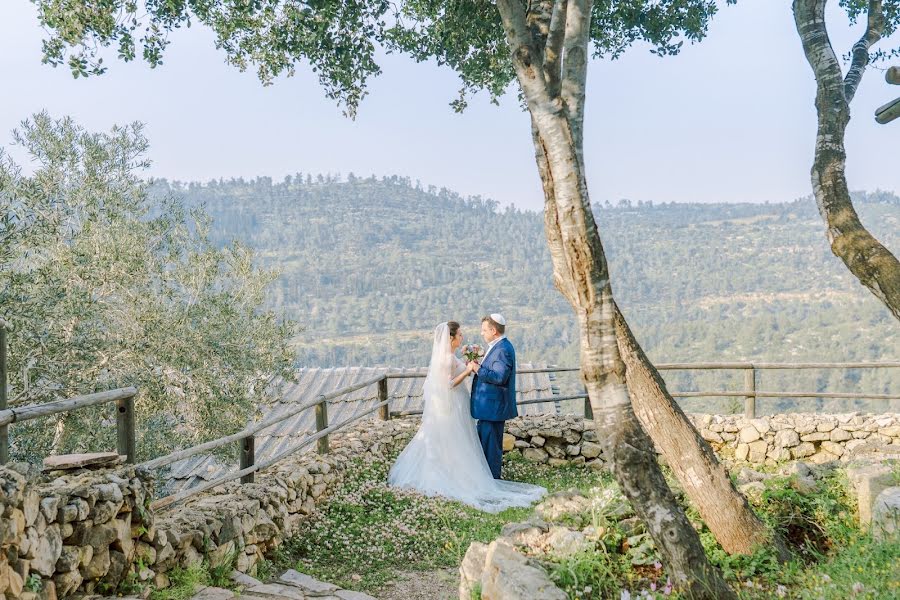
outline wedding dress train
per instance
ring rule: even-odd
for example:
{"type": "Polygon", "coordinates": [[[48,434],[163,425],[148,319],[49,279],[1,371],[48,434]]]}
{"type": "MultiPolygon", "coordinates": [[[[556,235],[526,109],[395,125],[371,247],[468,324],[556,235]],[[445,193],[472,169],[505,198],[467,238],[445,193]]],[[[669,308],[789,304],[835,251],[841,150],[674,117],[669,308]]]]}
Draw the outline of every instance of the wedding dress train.
{"type": "Polygon", "coordinates": [[[546,489],[534,485],[493,479],[475,428],[475,420],[470,416],[468,380],[452,388],[451,381],[465,369],[464,363],[451,353],[449,328],[446,322],[436,327],[432,357],[424,387],[424,412],[419,430],[397,459],[390,471],[388,481],[391,486],[416,490],[427,495],[437,495],[456,500],[486,512],[495,513],[511,507],[527,507],[546,494],[546,489]]]}

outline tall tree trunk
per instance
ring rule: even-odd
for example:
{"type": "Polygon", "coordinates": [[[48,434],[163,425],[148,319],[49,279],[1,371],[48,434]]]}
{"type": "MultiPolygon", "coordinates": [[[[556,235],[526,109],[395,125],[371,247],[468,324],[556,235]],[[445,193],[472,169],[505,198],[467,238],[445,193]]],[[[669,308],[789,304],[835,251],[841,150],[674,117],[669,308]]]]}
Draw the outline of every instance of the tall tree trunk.
{"type": "Polygon", "coordinates": [[[581,133],[591,6],[590,0],[560,0],[530,5],[535,12],[527,15],[522,0],[497,0],[518,80],[531,113],[537,165],[545,191],[545,226],[552,259],[555,285],[572,305],[580,327],[582,377],[594,411],[597,431],[610,467],[623,492],[647,526],[677,586],[691,598],[732,598],[736,597],[706,557],[698,536],[668,487],[656,461],[654,449],[633,410],[626,383],[626,369],[616,342],[615,308],[605,256],[590,206],[581,150],[581,133]]]}
{"type": "MultiPolygon", "coordinates": [[[[735,488],[727,472],[720,464],[712,451],[668,393],[662,379],[644,354],[623,317],[616,306],[615,313],[617,348],[626,366],[626,381],[634,408],[645,429],[667,460],[691,501],[697,508],[717,540],[728,553],[750,554],[760,545],[773,540],[781,558],[787,560],[790,555],[786,547],[753,512],[746,500],[735,488]]],[[[569,2],[555,2],[552,7],[544,7],[543,20],[539,14],[530,17],[538,36],[546,39],[542,68],[546,78],[547,94],[551,99],[557,94],[563,99],[572,133],[572,140],[579,165],[583,165],[581,123],[584,101],[585,52],[566,30],[575,20],[566,18],[569,2]],[[567,62],[560,63],[564,53],[567,62]]],[[[535,137],[538,160],[548,204],[545,214],[547,235],[552,248],[561,244],[553,201],[554,191],[540,146],[539,138],[535,137]]],[[[587,200],[586,186],[582,199],[587,200]]]]}
{"type": "Polygon", "coordinates": [[[621,312],[616,306],[616,329],[619,351],[626,365],[626,378],[634,409],[644,428],[659,449],[690,499],[723,549],[730,554],[749,554],[764,544],[774,544],[781,560],[789,560],[790,552],[780,537],[769,529],[754,513],[743,495],[736,490],[727,471],[668,392],[664,381],[642,350],[621,312]]]}
{"type": "Polygon", "coordinates": [[[884,24],[881,0],[870,0],[866,31],[853,48],[851,65],[845,78],[830,42],[824,16],[827,0],[794,0],[793,9],[796,26],[807,59],[815,75],[817,88],[815,104],[819,118],[813,165],[811,171],[812,187],[819,211],[827,226],[827,235],[832,251],[847,267],[891,312],[896,318],[900,320],[900,262],[862,225],[852,203],[845,174],[846,153],[844,141],[846,128],[850,119],[850,105],[869,61],[868,49],[880,39],[884,24]]]}

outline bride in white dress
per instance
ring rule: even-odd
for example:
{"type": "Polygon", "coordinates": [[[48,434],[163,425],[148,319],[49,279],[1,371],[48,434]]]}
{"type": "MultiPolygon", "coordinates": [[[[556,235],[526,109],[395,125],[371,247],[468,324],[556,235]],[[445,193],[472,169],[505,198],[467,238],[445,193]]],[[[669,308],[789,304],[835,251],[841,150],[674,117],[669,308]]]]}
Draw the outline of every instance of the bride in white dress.
{"type": "Polygon", "coordinates": [[[457,322],[446,322],[436,326],[430,365],[424,386],[424,410],[420,427],[415,436],[402,452],[390,470],[388,481],[391,486],[416,490],[430,496],[437,495],[460,501],[483,511],[494,513],[513,507],[527,507],[547,493],[543,487],[494,479],[485,458],[476,430],[475,421],[471,416],[469,386],[466,382],[469,374],[464,363],[453,354],[462,342],[462,335],[457,322]]]}

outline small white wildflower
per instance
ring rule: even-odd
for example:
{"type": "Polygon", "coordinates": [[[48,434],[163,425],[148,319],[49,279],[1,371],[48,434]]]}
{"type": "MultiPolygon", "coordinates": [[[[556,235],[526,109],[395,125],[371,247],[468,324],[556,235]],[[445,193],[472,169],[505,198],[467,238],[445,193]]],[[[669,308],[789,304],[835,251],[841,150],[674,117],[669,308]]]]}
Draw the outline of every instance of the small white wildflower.
{"type": "Polygon", "coordinates": [[[781,598],[785,597],[787,593],[787,589],[786,586],[779,584],[776,588],[776,595],[781,598]]]}
{"type": "Polygon", "coordinates": [[[631,600],[631,595],[629,591],[627,590],[621,590],[620,599],[621,600],[631,600]]]}

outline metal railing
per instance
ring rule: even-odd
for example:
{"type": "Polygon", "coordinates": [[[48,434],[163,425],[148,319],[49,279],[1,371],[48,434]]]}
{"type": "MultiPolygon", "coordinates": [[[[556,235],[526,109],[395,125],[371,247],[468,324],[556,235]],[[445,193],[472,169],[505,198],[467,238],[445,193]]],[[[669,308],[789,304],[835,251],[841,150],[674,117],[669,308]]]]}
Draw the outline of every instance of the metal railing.
{"type": "MultiPolygon", "coordinates": [[[[421,410],[391,412],[388,391],[388,379],[425,378],[426,370],[413,372],[384,374],[316,397],[295,407],[283,414],[249,425],[239,432],[137,464],[138,469],[152,470],[235,443],[239,444],[239,469],[189,489],[154,501],[151,505],[154,509],[164,508],[233,480],[240,479],[242,483],[252,483],[256,473],[316,443],[318,454],[329,453],[329,435],[377,411],[379,419],[388,420],[393,417],[420,414],[421,410]],[[311,408],[315,409],[316,432],[295,445],[261,462],[256,461],[255,441],[257,433],[311,408]],[[328,401],[373,385],[378,386],[375,404],[336,424],[328,424],[328,401]]],[[[0,319],[0,459],[5,463],[8,457],[7,427],[11,424],[113,402],[117,404],[117,445],[119,453],[126,455],[129,463],[135,463],[135,424],[134,399],[138,391],[132,387],[113,390],[57,401],[11,409],[7,408],[6,333],[5,323],[0,319]]],[[[757,372],[767,370],[804,369],[851,369],[900,368],[900,362],[810,363],[769,363],[735,362],[731,363],[663,363],[654,366],[661,371],[694,370],[736,370],[745,372],[745,389],[733,391],[726,390],[670,392],[674,398],[702,397],[745,397],[744,414],[750,418],[756,417],[756,398],[799,398],[801,397],[900,400],[900,395],[847,392],[799,392],[761,391],[756,388],[757,372]]],[[[584,399],[584,416],[592,419],[592,410],[586,393],[563,396],[556,395],[519,401],[517,405],[523,405],[584,399]]],[[[578,367],[549,367],[516,370],[518,374],[578,372],[578,367]]]]}

